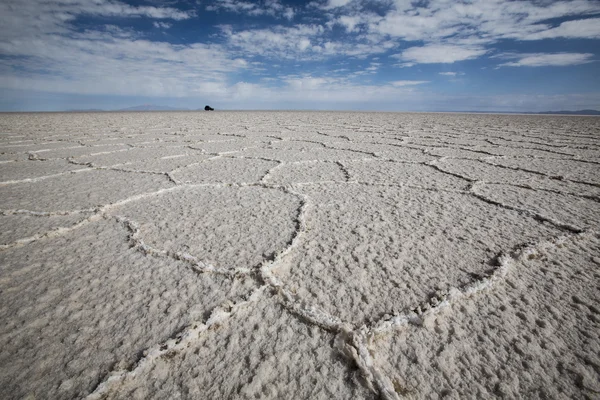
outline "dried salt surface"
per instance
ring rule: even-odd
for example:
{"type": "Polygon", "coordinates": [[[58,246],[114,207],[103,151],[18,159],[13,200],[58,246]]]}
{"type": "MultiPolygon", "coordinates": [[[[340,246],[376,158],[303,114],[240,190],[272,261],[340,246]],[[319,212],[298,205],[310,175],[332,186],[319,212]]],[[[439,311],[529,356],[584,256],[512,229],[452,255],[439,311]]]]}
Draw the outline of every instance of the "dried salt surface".
{"type": "Polygon", "coordinates": [[[531,158],[556,159],[568,159],[580,153],[579,151],[567,151],[561,148],[552,148],[548,149],[525,147],[521,145],[517,147],[513,146],[475,146],[469,147],[474,150],[487,153],[491,155],[513,157],[518,157],[530,159],[531,158]]]}
{"type": "Polygon", "coordinates": [[[130,172],[121,172],[110,170],[98,170],[91,169],[52,176],[32,182],[22,182],[0,186],[0,203],[4,210],[25,210],[49,212],[61,212],[73,210],[85,210],[108,204],[134,196],[169,188],[173,186],[172,182],[162,174],[145,174],[130,172]]]}
{"type": "Polygon", "coordinates": [[[402,334],[373,339],[370,348],[377,363],[394,383],[400,393],[408,397],[429,398],[447,397],[452,398],[596,398],[600,390],[598,366],[600,362],[600,289],[598,285],[600,277],[600,260],[594,262],[591,256],[600,254],[600,238],[596,232],[567,238],[521,255],[506,278],[506,282],[483,296],[469,298],[446,309],[438,318],[422,327],[408,327],[402,334]]]}
{"type": "Polygon", "coordinates": [[[180,182],[187,183],[250,183],[260,181],[268,172],[272,168],[278,165],[278,162],[261,159],[256,159],[234,158],[228,157],[215,159],[181,168],[171,174],[173,178],[180,182]]]}
{"type": "Polygon", "coordinates": [[[348,173],[350,181],[366,182],[380,184],[390,184],[403,185],[445,190],[466,190],[470,183],[464,179],[446,174],[427,165],[408,163],[390,162],[375,160],[368,160],[364,161],[348,161],[343,163],[348,173]]]}
{"type": "Polygon", "coordinates": [[[34,142],[26,143],[11,144],[3,145],[2,152],[5,153],[34,152],[45,151],[45,150],[60,149],[66,148],[75,147],[79,146],[78,143],[58,141],[56,142],[48,142],[38,143],[34,142]]]}
{"type": "Polygon", "coordinates": [[[348,179],[342,165],[332,162],[308,161],[306,162],[299,162],[291,164],[283,164],[270,172],[269,175],[264,178],[264,182],[275,184],[289,184],[307,182],[345,181],[348,179]]]}
{"type": "Polygon", "coordinates": [[[4,163],[18,161],[24,161],[29,159],[29,155],[25,153],[0,153],[0,163],[4,163]]]}
{"type": "Polygon", "coordinates": [[[569,225],[587,228],[592,228],[600,226],[600,208],[598,205],[598,201],[565,194],[548,192],[540,192],[533,189],[517,187],[499,184],[480,184],[474,187],[474,192],[492,200],[504,204],[520,209],[531,210],[550,219],[569,225]]]}
{"type": "Polygon", "coordinates": [[[128,368],[137,361],[141,352],[156,343],[164,341],[196,320],[202,320],[205,314],[226,301],[234,301],[248,291],[250,281],[234,280],[218,275],[198,275],[183,263],[170,259],[150,259],[128,245],[128,229],[113,221],[98,221],[58,238],[40,240],[25,247],[1,252],[2,277],[0,281],[0,339],[0,398],[81,398],[91,392],[113,368],[128,368]]]}
{"type": "Polygon", "coordinates": [[[329,139],[325,142],[322,137],[315,138],[309,141],[297,137],[293,135],[287,140],[280,140],[272,141],[269,147],[271,149],[275,149],[276,151],[283,150],[291,150],[301,152],[325,150],[330,143],[329,139]]]}
{"type": "Polygon", "coordinates": [[[0,174],[35,175],[0,187],[0,219],[4,243],[0,245],[0,398],[37,397],[70,398],[336,398],[539,397],[595,397],[598,391],[598,298],[600,286],[597,227],[600,193],[597,178],[600,118],[435,114],[275,112],[189,112],[177,113],[4,114],[0,118],[0,174]],[[77,170],[48,173],[45,158],[77,170]]]}
{"type": "Polygon", "coordinates": [[[276,273],[292,290],[330,313],[358,325],[376,320],[391,310],[403,310],[429,297],[436,291],[463,285],[491,269],[490,261],[503,250],[539,237],[550,237],[559,233],[554,227],[539,224],[531,217],[490,205],[467,194],[432,191],[414,188],[382,187],[356,184],[350,185],[331,184],[324,186],[311,186],[299,188],[315,205],[306,214],[306,232],[301,243],[290,253],[276,273]]]}
{"type": "Polygon", "coordinates": [[[421,145],[417,147],[428,152],[426,153],[439,157],[444,157],[462,159],[481,159],[490,155],[487,151],[484,153],[478,149],[476,150],[472,147],[468,150],[463,148],[445,147],[432,147],[421,145]]]}
{"type": "Polygon", "coordinates": [[[159,399],[163,398],[262,399],[311,399],[350,398],[375,399],[375,394],[368,391],[360,382],[361,376],[344,358],[331,347],[334,335],[299,320],[273,301],[262,298],[240,308],[229,318],[210,327],[193,343],[184,349],[167,351],[148,366],[142,365],[133,377],[129,377],[106,393],[109,398],[122,399],[159,399]]]}
{"type": "Polygon", "coordinates": [[[248,269],[260,265],[264,259],[271,259],[276,252],[282,251],[292,239],[296,228],[297,211],[300,203],[298,198],[281,190],[264,188],[259,186],[235,187],[212,187],[195,187],[172,191],[112,208],[110,213],[133,222],[139,231],[139,238],[146,246],[161,251],[191,256],[201,260],[206,267],[229,270],[248,269]]]}
{"type": "Polygon", "coordinates": [[[213,157],[210,155],[197,154],[199,155],[177,155],[151,159],[123,163],[118,165],[118,169],[128,171],[145,171],[159,173],[168,173],[172,171],[205,161],[213,157]]]}
{"type": "Polygon", "coordinates": [[[196,143],[190,146],[190,147],[194,149],[198,149],[210,154],[216,154],[234,152],[250,148],[260,147],[266,144],[263,140],[246,140],[242,138],[230,137],[230,140],[224,141],[218,141],[202,143],[196,143]]]}
{"type": "Polygon", "coordinates": [[[4,183],[24,180],[37,178],[44,176],[63,173],[75,170],[82,169],[83,166],[73,165],[63,160],[50,160],[46,161],[38,161],[38,163],[27,161],[19,161],[3,164],[0,173],[0,185],[4,183]]]}
{"type": "Polygon", "coordinates": [[[26,213],[14,213],[16,214],[0,215],[0,249],[15,244],[27,242],[45,234],[51,232],[64,228],[70,228],[88,218],[92,213],[79,213],[63,215],[50,215],[40,214],[38,215],[26,213]]]}
{"type": "Polygon", "coordinates": [[[301,150],[279,149],[257,148],[253,148],[238,152],[234,155],[241,157],[269,159],[276,160],[282,162],[319,161],[335,161],[357,159],[361,159],[370,156],[364,154],[346,150],[329,149],[325,148],[318,150],[301,150]]]}
{"type": "MultiPolygon", "coordinates": [[[[566,181],[561,177],[549,174],[547,175],[529,172],[525,170],[508,168],[498,165],[493,165],[482,160],[461,159],[443,158],[432,163],[433,166],[442,172],[446,172],[472,181],[481,181],[491,183],[501,183],[525,186],[533,188],[574,194],[579,195],[596,197],[600,198],[600,186],[594,186],[576,182],[566,181]]],[[[492,162],[496,163],[498,159],[494,159],[492,162]]]]}
{"type": "Polygon", "coordinates": [[[570,160],[522,159],[498,159],[493,161],[494,164],[505,166],[511,168],[533,171],[545,175],[551,175],[578,182],[589,183],[600,187],[600,175],[598,172],[600,169],[600,164],[596,162],[588,162],[580,160],[570,160]]]}
{"type": "Polygon", "coordinates": [[[434,160],[436,157],[430,155],[419,149],[405,147],[400,144],[396,145],[357,142],[357,143],[346,144],[339,148],[363,152],[366,154],[370,154],[377,158],[390,159],[396,161],[426,162],[434,160]]]}
{"type": "Polygon", "coordinates": [[[114,165],[118,165],[129,162],[138,161],[142,161],[169,156],[183,156],[193,154],[199,154],[199,151],[198,151],[185,147],[176,146],[178,147],[146,148],[131,148],[121,151],[77,157],[73,160],[79,164],[88,164],[94,166],[106,167],[114,165]]]}
{"type": "Polygon", "coordinates": [[[84,146],[64,148],[59,149],[45,150],[33,153],[36,156],[41,159],[64,159],[96,154],[115,152],[121,150],[126,150],[131,148],[123,144],[111,144],[107,145],[102,145],[84,146]]]}

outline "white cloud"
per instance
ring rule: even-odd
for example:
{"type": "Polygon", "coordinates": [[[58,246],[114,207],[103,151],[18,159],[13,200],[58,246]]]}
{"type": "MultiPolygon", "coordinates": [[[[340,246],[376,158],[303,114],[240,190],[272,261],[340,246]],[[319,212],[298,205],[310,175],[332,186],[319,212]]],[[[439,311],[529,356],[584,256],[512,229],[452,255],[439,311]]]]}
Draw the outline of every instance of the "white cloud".
{"type": "Polygon", "coordinates": [[[221,27],[229,45],[245,55],[257,55],[290,60],[319,60],[327,57],[338,56],[365,58],[370,55],[384,53],[397,45],[392,41],[381,41],[375,44],[367,43],[362,43],[356,40],[331,41],[327,38],[325,29],[319,25],[296,25],[292,27],[276,26],[271,28],[236,31],[230,26],[221,27]]]}
{"type": "Polygon", "coordinates": [[[163,42],[152,42],[144,40],[119,39],[91,40],[82,37],[74,41],[55,36],[38,43],[15,43],[11,45],[0,44],[0,52],[17,57],[8,64],[0,64],[1,87],[16,89],[50,91],[69,93],[135,95],[183,97],[224,85],[229,73],[248,66],[245,60],[232,58],[220,47],[200,44],[186,45],[174,45],[163,42]]]}
{"type": "Polygon", "coordinates": [[[390,82],[392,86],[397,87],[410,86],[419,85],[427,83],[429,83],[429,81],[422,81],[404,80],[400,80],[398,81],[394,81],[390,82]]]}
{"type": "Polygon", "coordinates": [[[405,50],[400,54],[393,56],[409,63],[419,63],[423,64],[440,63],[452,63],[477,58],[488,51],[480,47],[468,46],[461,46],[446,44],[431,44],[419,47],[412,47],[405,50]]]}
{"type": "Polygon", "coordinates": [[[284,18],[291,20],[293,19],[295,15],[295,11],[293,8],[289,7],[287,7],[283,13],[284,18]]]}
{"type": "Polygon", "coordinates": [[[415,95],[414,88],[406,87],[426,83],[421,81],[397,81],[405,84],[395,84],[391,83],[374,85],[352,83],[344,78],[318,77],[308,76],[292,77],[284,79],[285,85],[280,87],[256,88],[257,92],[250,93],[251,99],[256,99],[256,93],[260,93],[266,97],[264,101],[293,102],[298,102],[309,104],[316,102],[323,104],[364,104],[372,102],[394,101],[401,101],[415,95]]]}
{"type": "Polygon", "coordinates": [[[356,31],[357,26],[361,21],[360,17],[354,16],[342,16],[338,18],[337,23],[343,26],[347,32],[352,32],[356,31]]]}
{"type": "Polygon", "coordinates": [[[298,48],[302,51],[306,50],[307,49],[311,46],[311,41],[305,38],[303,39],[301,39],[298,43],[298,48]]]}
{"type": "Polygon", "coordinates": [[[280,26],[269,29],[259,29],[234,32],[231,27],[222,27],[222,30],[227,40],[229,45],[240,50],[245,54],[268,56],[291,59],[298,57],[305,57],[302,53],[311,48],[312,39],[317,37],[325,29],[320,26],[314,25],[298,25],[288,28],[280,26]]]}
{"type": "Polygon", "coordinates": [[[240,13],[244,13],[259,9],[256,3],[234,0],[221,0],[213,3],[206,7],[206,10],[211,11],[216,11],[221,9],[229,12],[240,13]]]}
{"type": "Polygon", "coordinates": [[[600,38],[600,18],[589,18],[591,19],[578,20],[563,22],[557,27],[530,34],[522,38],[524,40],[533,40],[557,38],[579,38],[596,39],[600,38]]]}
{"type": "Polygon", "coordinates": [[[589,16],[600,13],[600,2],[591,0],[556,1],[555,2],[541,1],[472,0],[468,2],[441,0],[432,0],[425,2],[415,2],[401,0],[393,2],[393,9],[377,20],[372,20],[369,24],[369,32],[409,41],[441,42],[463,45],[488,45],[502,39],[532,40],[561,37],[572,38],[600,38],[600,22],[598,18],[564,22],[557,27],[550,25],[545,21],[560,18],[567,18],[589,16]]]}
{"type": "Polygon", "coordinates": [[[457,75],[457,73],[455,72],[439,72],[439,75],[447,76],[451,76],[453,77],[457,75]]]}
{"type": "Polygon", "coordinates": [[[160,29],[168,29],[172,27],[172,25],[171,23],[156,21],[154,21],[153,24],[154,27],[160,29]]]}
{"type": "MultiPolygon", "coordinates": [[[[0,25],[0,53],[5,56],[0,62],[0,87],[18,90],[50,91],[64,93],[161,96],[181,96],[212,90],[225,84],[230,73],[245,67],[244,61],[232,56],[223,46],[195,43],[184,45],[148,41],[138,32],[113,25],[97,26],[95,30],[78,31],[70,24],[78,17],[91,14],[99,16],[129,16],[177,20],[191,17],[193,13],[165,7],[133,7],[119,2],[100,0],[91,1],[69,0],[31,0],[15,6],[4,3],[0,3],[0,11],[9,23],[0,25]]],[[[157,26],[164,29],[171,24],[165,21],[152,21],[157,26]]]]}
{"type": "Polygon", "coordinates": [[[279,0],[266,0],[249,2],[241,0],[219,0],[205,7],[207,11],[218,11],[222,10],[240,14],[246,14],[252,16],[269,15],[275,17],[282,17],[292,21],[295,15],[295,10],[291,7],[287,7],[282,5],[279,0]]]}
{"type": "Polygon", "coordinates": [[[504,66],[519,67],[523,66],[528,67],[556,66],[566,66],[577,65],[592,62],[592,57],[595,56],[591,53],[535,53],[533,54],[502,54],[496,57],[500,58],[517,59],[516,61],[500,64],[500,66],[504,66]]]}
{"type": "Polygon", "coordinates": [[[0,15],[2,15],[2,24],[0,24],[0,40],[9,41],[15,38],[20,39],[29,38],[44,39],[39,37],[49,34],[70,34],[68,23],[81,16],[122,17],[145,17],[155,19],[185,20],[191,18],[195,15],[194,11],[182,11],[171,7],[135,6],[128,5],[118,1],[100,0],[89,1],[85,0],[27,0],[17,4],[7,1],[0,2],[0,15]]]}
{"type": "Polygon", "coordinates": [[[324,9],[333,9],[342,7],[346,6],[354,0],[328,0],[326,4],[321,7],[324,9]]]}

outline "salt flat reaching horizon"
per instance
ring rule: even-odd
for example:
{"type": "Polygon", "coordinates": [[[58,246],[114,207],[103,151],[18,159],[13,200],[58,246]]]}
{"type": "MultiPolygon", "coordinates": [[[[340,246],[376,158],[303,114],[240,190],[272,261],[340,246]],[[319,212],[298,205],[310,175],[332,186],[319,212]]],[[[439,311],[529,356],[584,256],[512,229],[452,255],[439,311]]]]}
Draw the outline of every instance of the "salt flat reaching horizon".
{"type": "Polygon", "coordinates": [[[197,398],[228,399],[272,398],[365,399],[498,397],[517,398],[593,398],[600,390],[600,119],[591,117],[467,114],[336,112],[193,112],[0,114],[0,398],[31,398],[197,398]]]}

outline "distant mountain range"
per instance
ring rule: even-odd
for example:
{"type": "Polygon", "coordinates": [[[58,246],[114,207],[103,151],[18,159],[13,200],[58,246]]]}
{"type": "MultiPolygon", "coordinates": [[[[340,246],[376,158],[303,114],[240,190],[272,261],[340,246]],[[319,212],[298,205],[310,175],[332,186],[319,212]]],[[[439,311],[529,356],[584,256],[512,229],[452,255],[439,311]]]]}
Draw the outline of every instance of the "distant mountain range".
{"type": "Polygon", "coordinates": [[[64,111],[67,112],[102,112],[106,110],[101,109],[96,109],[92,108],[90,109],[68,109],[64,111]]]}
{"type": "MultiPolygon", "coordinates": [[[[65,110],[68,112],[90,112],[113,111],[187,111],[191,111],[190,109],[148,104],[135,106],[114,110],[90,109],[77,109],[65,110]]],[[[527,111],[519,112],[495,111],[463,111],[466,113],[488,113],[511,114],[536,114],[559,115],[593,115],[600,116],[600,111],[588,109],[587,110],[569,111],[554,111],[532,112],[525,112],[527,111]]],[[[197,109],[197,111],[204,110],[204,107],[197,109]]]]}
{"type": "Polygon", "coordinates": [[[592,116],[600,116],[600,111],[596,110],[586,109],[588,110],[568,111],[565,110],[561,111],[541,111],[537,112],[527,111],[501,111],[491,110],[481,111],[477,110],[459,111],[438,111],[436,112],[452,113],[493,114],[504,114],[539,115],[569,115],[592,116]]]}
{"type": "Polygon", "coordinates": [[[131,111],[190,111],[186,108],[178,108],[166,106],[147,104],[143,104],[145,105],[141,105],[130,107],[110,110],[100,109],[90,108],[92,109],[69,109],[65,112],[100,112],[131,111]]]}
{"type": "Polygon", "coordinates": [[[537,114],[552,114],[573,115],[600,115],[600,111],[588,109],[589,110],[569,111],[553,111],[541,112],[537,114]]]}
{"type": "Polygon", "coordinates": [[[166,106],[154,105],[148,104],[144,104],[146,105],[141,105],[120,109],[115,111],[185,111],[190,109],[182,108],[177,108],[166,106]]]}

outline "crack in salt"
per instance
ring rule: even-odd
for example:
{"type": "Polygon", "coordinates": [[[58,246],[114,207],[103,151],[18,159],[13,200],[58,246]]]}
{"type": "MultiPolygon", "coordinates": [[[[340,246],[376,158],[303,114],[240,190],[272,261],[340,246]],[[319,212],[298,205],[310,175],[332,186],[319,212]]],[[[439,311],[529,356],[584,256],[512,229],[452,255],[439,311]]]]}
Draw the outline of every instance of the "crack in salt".
{"type": "MultiPolygon", "coordinates": [[[[110,169],[123,172],[163,174],[177,186],[135,196],[95,209],[93,215],[70,228],[58,228],[51,236],[58,236],[101,218],[109,218],[106,213],[113,207],[144,198],[188,187],[231,187],[258,186],[283,190],[301,199],[296,218],[296,228],[288,246],[269,260],[265,260],[255,271],[264,284],[256,288],[248,298],[237,303],[215,308],[206,321],[192,324],[167,341],[149,348],[131,369],[115,371],[108,375],[87,398],[91,400],[103,398],[119,385],[142,374],[159,358],[185,350],[204,332],[228,319],[243,307],[250,306],[269,288],[286,310],[307,323],[336,334],[333,347],[355,363],[364,377],[368,388],[385,399],[397,399],[401,396],[388,377],[377,367],[369,349],[370,344],[375,337],[401,331],[411,326],[420,326],[461,301],[489,290],[503,281],[510,269],[529,255],[547,246],[555,246],[567,237],[585,234],[589,232],[531,211],[518,208],[489,199],[476,191],[476,185],[486,183],[446,171],[434,163],[445,158],[427,162],[415,162],[471,183],[468,191],[462,191],[490,204],[530,215],[538,221],[549,223],[560,229],[568,231],[571,235],[540,242],[535,245],[520,247],[496,257],[497,265],[493,272],[469,284],[442,292],[402,313],[384,317],[370,324],[356,327],[306,302],[286,286],[273,272],[274,268],[285,261],[286,256],[297,247],[306,231],[306,214],[311,207],[310,198],[293,190],[292,186],[270,185],[266,182],[270,174],[280,166],[288,164],[279,160],[255,157],[238,157],[227,155],[231,159],[251,158],[279,162],[257,182],[236,184],[202,184],[192,185],[179,183],[168,173],[145,171],[130,171],[107,167],[96,167],[88,163],[93,169],[82,169],[74,172],[88,171],[95,169],[110,169]]],[[[115,218],[130,231],[129,239],[133,246],[149,255],[170,257],[186,262],[199,273],[210,272],[221,273],[234,277],[251,273],[251,269],[242,268],[232,271],[214,267],[189,254],[156,249],[146,244],[141,238],[140,229],[136,222],[120,216],[115,218]]],[[[5,210],[2,215],[23,214],[39,216],[66,215],[85,212],[84,210],[47,213],[24,210],[5,210]]],[[[314,141],[329,149],[365,154],[383,160],[377,153],[348,148],[336,148],[329,144],[314,141]]],[[[461,147],[454,143],[438,141],[459,149],[491,155],[490,160],[498,157],[487,152],[461,147]]],[[[351,182],[357,184],[379,186],[418,187],[413,185],[391,185],[368,182],[351,182]]],[[[350,180],[350,173],[340,161],[334,161],[344,172],[346,183],[350,180]]],[[[386,143],[376,143],[382,145],[411,148],[427,154],[426,149],[386,143]]],[[[349,137],[316,132],[321,135],[353,142],[349,137]]],[[[55,175],[19,181],[38,181],[55,175]]],[[[305,182],[299,185],[322,184],[324,182],[305,182]]],[[[231,152],[203,154],[217,154],[211,160],[231,152]]],[[[516,168],[531,173],[547,176],[543,173],[516,168]]],[[[423,189],[445,191],[451,190],[417,187],[423,189]]],[[[491,162],[480,160],[485,163],[502,167],[491,162]]],[[[47,233],[31,240],[47,237],[47,233]]],[[[204,160],[181,168],[209,161],[204,160]]],[[[561,145],[548,145],[556,147],[565,147],[561,145]]],[[[488,140],[494,146],[500,145],[488,140]]],[[[538,150],[553,152],[547,149],[538,150]]]]}
{"type": "Polygon", "coordinates": [[[194,322],[173,337],[144,351],[143,356],[129,369],[119,370],[111,372],[105,379],[101,381],[91,393],[84,398],[87,400],[100,400],[106,398],[110,392],[128,380],[136,378],[151,368],[156,360],[183,351],[199,338],[201,334],[212,328],[222,324],[234,315],[241,309],[259,300],[266,286],[261,286],[253,291],[247,298],[237,303],[220,306],[213,309],[208,320],[201,322],[194,322]]]}

